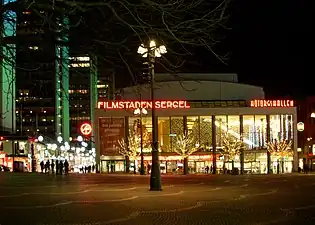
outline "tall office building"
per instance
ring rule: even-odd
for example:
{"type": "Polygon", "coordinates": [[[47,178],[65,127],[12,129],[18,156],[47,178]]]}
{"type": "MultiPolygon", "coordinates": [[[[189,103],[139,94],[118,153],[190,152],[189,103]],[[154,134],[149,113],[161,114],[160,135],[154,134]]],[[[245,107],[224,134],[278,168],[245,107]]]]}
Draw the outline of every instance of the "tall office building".
{"type": "Polygon", "coordinates": [[[1,83],[2,87],[1,92],[1,101],[2,119],[2,125],[3,129],[10,129],[14,132],[31,136],[42,134],[49,136],[61,135],[66,137],[69,136],[69,126],[66,120],[62,121],[69,111],[67,108],[68,84],[68,71],[69,59],[68,50],[66,44],[68,40],[66,35],[67,23],[66,19],[50,10],[33,7],[32,9],[28,9],[21,1],[11,1],[7,0],[2,2],[2,22],[4,29],[2,29],[2,55],[4,56],[1,62],[1,83]],[[50,18],[49,21],[43,18],[50,18]]]}
{"type": "Polygon", "coordinates": [[[30,136],[42,135],[54,138],[61,135],[66,141],[71,136],[79,135],[78,128],[84,122],[92,122],[95,108],[98,97],[106,98],[108,94],[108,83],[102,79],[98,80],[98,68],[97,57],[81,53],[86,51],[76,49],[76,45],[69,45],[69,40],[74,37],[69,37],[69,19],[51,10],[38,8],[27,9],[21,2],[16,1],[2,0],[3,5],[2,20],[4,27],[2,34],[2,44],[1,76],[1,116],[1,124],[4,129],[30,136]],[[50,18],[50,21],[42,18],[50,18]]]}
{"type": "Polygon", "coordinates": [[[15,66],[16,50],[15,38],[16,36],[16,22],[17,18],[16,14],[11,7],[10,0],[0,0],[0,7],[2,12],[1,19],[1,28],[0,32],[1,40],[0,45],[1,49],[0,58],[0,64],[1,68],[0,73],[0,118],[1,122],[0,126],[2,131],[6,131],[15,132],[15,72],[16,64],[15,66]],[[6,8],[3,6],[7,6],[6,8]]]}

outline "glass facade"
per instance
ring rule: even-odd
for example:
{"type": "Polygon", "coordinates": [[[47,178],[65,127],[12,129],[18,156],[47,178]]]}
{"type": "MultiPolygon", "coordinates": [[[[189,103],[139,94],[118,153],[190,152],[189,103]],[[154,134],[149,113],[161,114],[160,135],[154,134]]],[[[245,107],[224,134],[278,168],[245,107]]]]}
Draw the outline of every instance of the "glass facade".
{"type": "Polygon", "coordinates": [[[243,118],[243,139],[247,149],[262,149],[266,148],[267,138],[267,119],[266,115],[244,115],[243,118]]]}
{"type": "Polygon", "coordinates": [[[292,140],[293,138],[293,128],[292,123],[293,125],[292,116],[293,115],[270,115],[270,132],[271,140],[275,141],[292,140]]]}
{"type": "MultiPolygon", "coordinates": [[[[218,173],[224,173],[227,171],[231,171],[235,168],[241,169],[241,158],[239,154],[231,160],[227,156],[224,160],[223,151],[223,142],[227,135],[235,141],[243,142],[244,162],[244,173],[260,174],[267,173],[268,162],[267,157],[267,145],[268,141],[293,141],[293,115],[218,115],[213,117],[209,114],[208,116],[158,117],[158,133],[159,149],[161,153],[160,163],[162,173],[176,173],[182,170],[183,164],[183,159],[178,155],[174,151],[172,142],[176,140],[176,136],[183,135],[186,130],[194,140],[194,146],[199,149],[188,158],[189,173],[204,173],[208,170],[212,170],[213,155],[212,148],[213,150],[212,141],[216,140],[216,147],[217,169],[218,173]],[[215,127],[215,133],[211,130],[215,127]],[[267,126],[268,122],[270,126],[267,126]]],[[[144,116],[142,117],[129,117],[129,129],[140,135],[142,129],[143,139],[143,150],[147,156],[145,165],[149,165],[152,162],[150,156],[152,136],[152,122],[151,117],[144,116]]],[[[274,155],[270,156],[270,170],[274,173],[283,173],[292,172],[293,164],[293,156],[287,156],[280,158],[274,155]]]]}

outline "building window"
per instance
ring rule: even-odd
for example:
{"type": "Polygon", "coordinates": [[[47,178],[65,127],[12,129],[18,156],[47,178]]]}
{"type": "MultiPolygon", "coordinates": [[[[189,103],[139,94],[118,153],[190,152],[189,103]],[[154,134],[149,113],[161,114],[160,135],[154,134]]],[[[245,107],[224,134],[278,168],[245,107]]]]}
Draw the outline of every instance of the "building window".
{"type": "Polygon", "coordinates": [[[244,115],[243,118],[243,132],[244,130],[243,138],[245,145],[247,149],[257,149],[266,148],[267,134],[267,126],[266,115],[244,115]]]}
{"type": "Polygon", "coordinates": [[[158,139],[160,148],[162,152],[168,152],[171,150],[170,135],[170,117],[159,117],[158,120],[158,139]]]}
{"type": "Polygon", "coordinates": [[[212,120],[211,116],[200,116],[200,147],[204,149],[206,151],[210,150],[210,148],[212,145],[212,120]]]}
{"type": "Polygon", "coordinates": [[[217,147],[218,149],[222,149],[223,143],[223,139],[228,129],[227,120],[227,116],[216,116],[215,119],[216,133],[216,137],[217,147]]]}
{"type": "Polygon", "coordinates": [[[278,142],[282,140],[282,132],[281,119],[281,115],[270,115],[270,141],[276,141],[278,142]]]}
{"type": "Polygon", "coordinates": [[[184,134],[184,122],[183,117],[171,117],[171,138],[170,136],[171,144],[171,151],[172,149],[172,143],[176,138],[176,136],[179,136],[184,134]]]}
{"type": "Polygon", "coordinates": [[[252,149],[258,147],[256,144],[256,137],[255,120],[255,116],[253,115],[244,115],[243,118],[243,140],[247,149],[252,149]]]}
{"type": "Polygon", "coordinates": [[[188,116],[187,119],[187,127],[188,133],[193,140],[194,146],[199,148],[200,146],[200,128],[199,117],[197,116],[188,116]]]}
{"type": "Polygon", "coordinates": [[[255,127],[256,131],[255,132],[256,138],[256,142],[255,144],[260,148],[266,148],[267,146],[266,142],[267,140],[267,126],[266,115],[255,115],[255,127]]]}
{"type": "Polygon", "coordinates": [[[277,141],[292,140],[293,138],[293,128],[292,123],[293,125],[292,116],[293,115],[270,115],[270,140],[273,141],[277,141]]]}
{"type": "Polygon", "coordinates": [[[240,140],[240,116],[238,115],[229,115],[228,118],[228,122],[227,120],[228,124],[227,124],[228,126],[228,132],[234,137],[239,140],[240,140]]]}

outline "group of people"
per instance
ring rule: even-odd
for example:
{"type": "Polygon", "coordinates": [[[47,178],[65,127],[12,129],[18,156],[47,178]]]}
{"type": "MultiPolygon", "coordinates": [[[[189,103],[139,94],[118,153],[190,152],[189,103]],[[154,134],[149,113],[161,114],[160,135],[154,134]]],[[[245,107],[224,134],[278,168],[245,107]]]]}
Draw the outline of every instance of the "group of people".
{"type": "Polygon", "coordinates": [[[60,175],[64,174],[68,174],[69,172],[69,164],[67,160],[63,161],[55,160],[57,161],[51,160],[51,163],[48,159],[45,164],[45,162],[43,161],[40,162],[41,172],[42,173],[50,173],[60,175]]]}

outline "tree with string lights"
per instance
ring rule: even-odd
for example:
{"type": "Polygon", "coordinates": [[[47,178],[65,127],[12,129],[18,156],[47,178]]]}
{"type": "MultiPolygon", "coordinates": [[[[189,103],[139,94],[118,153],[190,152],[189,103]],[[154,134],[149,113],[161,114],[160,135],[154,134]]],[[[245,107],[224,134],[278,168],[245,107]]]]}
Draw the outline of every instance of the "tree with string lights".
{"type": "Polygon", "coordinates": [[[245,147],[244,142],[234,137],[230,134],[228,132],[224,134],[222,141],[223,148],[224,162],[225,164],[225,158],[228,158],[232,163],[232,172],[234,169],[234,162],[236,158],[236,156],[240,156],[241,150],[245,147]]]}
{"type": "Polygon", "coordinates": [[[277,157],[277,172],[279,175],[280,171],[280,164],[281,162],[282,170],[283,172],[284,170],[284,158],[289,156],[293,156],[292,143],[292,141],[290,140],[281,140],[283,141],[273,140],[275,141],[268,142],[267,145],[267,151],[269,152],[268,157],[268,161],[270,162],[271,160],[271,156],[273,156],[277,157]]]}
{"type": "Polygon", "coordinates": [[[118,140],[118,145],[119,143],[118,150],[119,154],[123,155],[128,160],[134,161],[134,174],[136,174],[136,160],[140,153],[139,148],[140,150],[140,144],[141,138],[137,134],[133,132],[129,132],[129,134],[127,137],[123,138],[120,140],[118,140]]]}
{"type": "Polygon", "coordinates": [[[191,134],[186,131],[182,134],[177,136],[174,138],[173,147],[174,152],[181,156],[184,162],[183,164],[184,166],[184,174],[188,174],[188,157],[195,152],[199,150],[198,149],[196,146],[195,140],[192,136],[191,134]]]}

